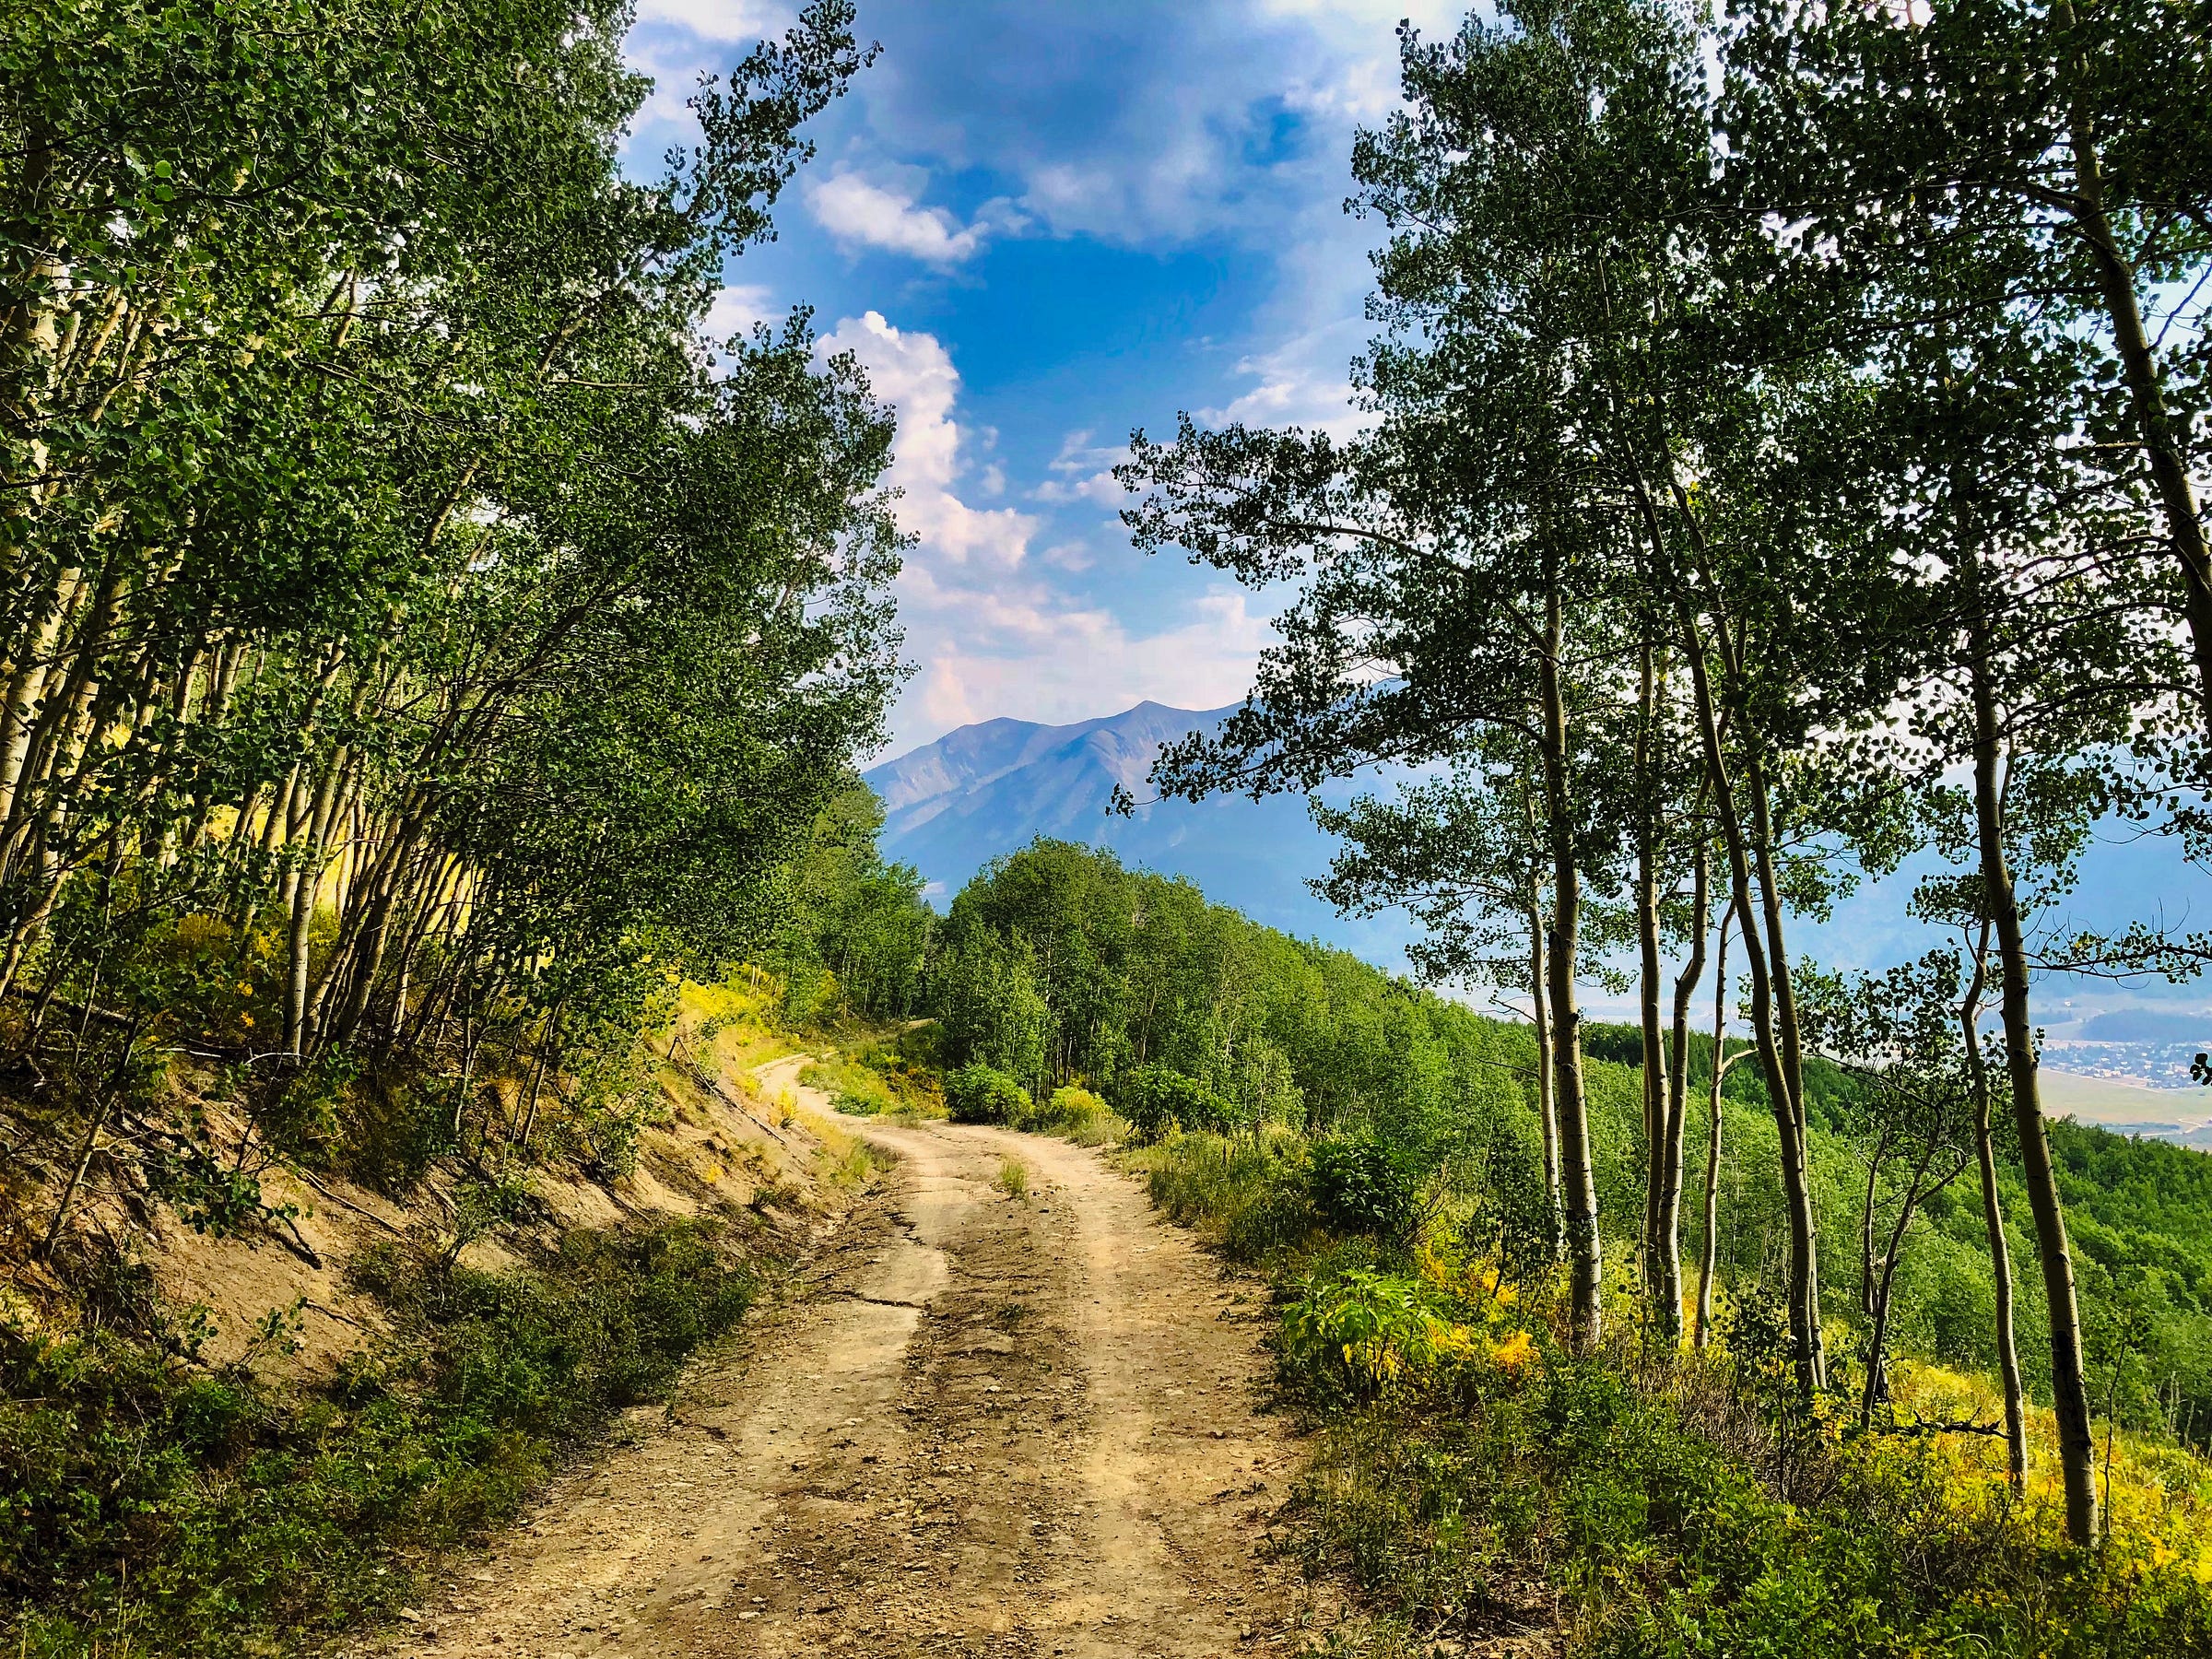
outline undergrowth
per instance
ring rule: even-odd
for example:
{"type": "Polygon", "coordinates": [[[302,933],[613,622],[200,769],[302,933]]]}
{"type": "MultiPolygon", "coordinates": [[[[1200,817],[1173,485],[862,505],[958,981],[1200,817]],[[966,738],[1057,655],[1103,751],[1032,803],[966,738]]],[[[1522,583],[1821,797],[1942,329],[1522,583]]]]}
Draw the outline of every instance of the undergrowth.
{"type": "MultiPolygon", "coordinates": [[[[1282,1313],[1273,1338],[1284,1395],[1317,1430],[1312,1465],[1283,1514],[1286,1548],[1309,1570],[1359,1585],[1372,1621],[1337,1633],[1334,1652],[1406,1655],[1516,1631],[1558,1630],[1571,1652],[1598,1659],[1859,1659],[1944,1654],[2038,1654],[2053,1659],[2176,1659],[2212,1653],[2212,1483],[2184,1451],[2115,1436],[2112,1505],[2127,1524],[2092,1551],[2067,1546],[2040,1458],[2022,1498],[2007,1487],[1998,1443],[1980,1436],[1857,1432],[1848,1410],[1796,1402],[1776,1312],[1752,1299],[1732,1306],[1721,1345],[1702,1354],[1673,1350],[1624,1324],[1597,1355],[1578,1358],[1560,1346],[1558,1277],[1517,1244],[1509,1215],[1428,1201],[1408,1230],[1402,1205],[1373,1205],[1363,1228],[1345,1194],[1370,1198],[1389,1182],[1343,1178],[1347,1155],[1317,1158],[1300,1137],[1191,1135],[1133,1152],[1157,1206],[1231,1258],[1269,1272],[1282,1313]]],[[[1957,1407],[1958,1374],[1908,1364],[1899,1367],[1900,1402],[1957,1407]]]]}
{"type": "Polygon", "coordinates": [[[830,1094],[836,1111],[853,1116],[885,1116],[896,1122],[911,1123],[943,1118],[947,1112],[945,1097],[935,1068],[931,1028],[920,1027],[888,1035],[867,1034],[840,1042],[833,1053],[818,1057],[800,1073],[801,1083],[830,1094]]]}
{"type": "Polygon", "coordinates": [[[664,1398],[686,1354],[736,1324],[754,1296],[755,1277],[715,1223],[678,1221],[635,1232],[572,1231],[546,1257],[516,1272],[480,1273],[398,1247],[365,1253],[354,1270],[390,1309],[394,1330],[316,1390],[263,1381],[248,1361],[213,1369],[197,1360],[205,1329],[162,1322],[147,1300],[135,1328],[103,1320],[61,1338],[0,1324],[0,1596],[18,1605],[14,1643],[20,1659],[144,1650],[185,1655],[261,1654],[398,1608],[416,1587],[415,1570],[428,1553],[474,1537],[510,1516],[547,1469],[591,1440],[619,1409],[664,1398]]]}

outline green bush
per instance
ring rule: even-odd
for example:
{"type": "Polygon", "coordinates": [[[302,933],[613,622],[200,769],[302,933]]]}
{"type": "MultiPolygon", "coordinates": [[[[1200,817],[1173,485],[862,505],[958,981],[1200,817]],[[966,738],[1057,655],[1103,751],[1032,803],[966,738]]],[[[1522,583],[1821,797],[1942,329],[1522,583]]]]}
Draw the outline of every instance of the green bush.
{"type": "Polygon", "coordinates": [[[647,1233],[571,1233],[557,1254],[530,1270],[495,1275],[452,1269],[394,1247],[363,1258],[362,1277],[388,1300],[396,1336],[347,1362],[327,1390],[300,1398],[262,1384],[243,1365],[213,1371],[193,1361],[205,1324],[130,1337],[104,1326],[59,1341],[0,1324],[0,1594],[23,1607],[18,1644],[25,1655],[76,1655],[126,1647],[212,1659],[267,1652],[398,1607],[415,1590],[406,1562],[505,1520],[551,1464],[626,1406],[663,1397],[687,1353],[742,1317],[754,1282],[705,1225],[680,1222],[647,1233]]]}
{"type": "Polygon", "coordinates": [[[1077,1086],[1063,1086],[1055,1089],[1046,1102],[1032,1105],[1015,1125],[1022,1129],[1039,1133],[1062,1135],[1076,1134],[1089,1128],[1108,1115],[1112,1110],[1100,1097],[1077,1086]]]}
{"type": "Polygon", "coordinates": [[[1309,1190],[1314,1209],[1324,1225],[1339,1232],[1362,1234],[1394,1242],[1409,1237],[1418,1217],[1418,1184],[1394,1148],[1373,1136],[1331,1136],[1314,1143],[1310,1155],[1309,1190]]]}
{"type": "Polygon", "coordinates": [[[1018,1122],[1031,1110],[1030,1095],[1011,1077],[987,1065],[972,1062],[946,1076],[944,1087],[947,1103],[954,1123],[1005,1125],[1018,1122]]]}
{"type": "Polygon", "coordinates": [[[1173,1129],[1227,1134],[1241,1119],[1236,1108],[1200,1082],[1163,1065],[1147,1064],[1124,1074],[1117,1088],[1116,1108],[1144,1143],[1161,1139],[1173,1129]]]}
{"type": "Polygon", "coordinates": [[[1382,1610],[1421,1629],[1493,1630],[1528,1604],[1532,1569],[1579,1607],[1574,1651],[1607,1658],[1893,1659],[1936,1653],[2039,1654],[2053,1659],[2167,1659],[2212,1653],[2212,1599],[2183,1559],[2159,1563],[2122,1537],[2094,1554],[2064,1547],[2044,1518],[1983,1481],[1960,1487],[1942,1447],[1922,1440],[1832,1453],[1803,1502],[1786,1502],[1684,1418],[1671,1399],[1647,1392],[1602,1360],[1577,1360],[1551,1351],[1521,1386],[1357,1409],[1333,1423],[1299,1496],[1308,1567],[1348,1571],[1382,1610]]]}

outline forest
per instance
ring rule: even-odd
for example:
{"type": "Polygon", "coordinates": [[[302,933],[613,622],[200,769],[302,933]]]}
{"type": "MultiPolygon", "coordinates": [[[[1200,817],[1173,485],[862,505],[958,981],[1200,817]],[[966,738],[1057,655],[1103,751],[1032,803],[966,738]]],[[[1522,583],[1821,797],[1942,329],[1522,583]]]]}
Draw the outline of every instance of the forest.
{"type": "Polygon", "coordinates": [[[0,8],[0,1607],[22,1653],[268,1652],[404,1606],[419,1550],[501,1521],[557,1462],[743,1312],[760,1276],[719,1223],[574,1230],[503,1277],[459,1264],[470,1240],[532,1215],[534,1171],[625,1180],[663,1096],[657,1065],[685,977],[712,981],[774,933],[791,858],[880,733],[901,667],[888,588],[905,549],[883,486],[894,424],[851,359],[818,351],[806,310],[726,338],[708,324],[728,265],[773,232],[777,200],[812,152],[803,130],[864,67],[851,5],[825,0],[688,95],[700,141],[640,177],[619,148],[653,87],[622,55],[632,13],[618,1],[40,3],[0,8]],[[157,1288],[158,1238],[253,1243],[309,1272],[324,1265],[300,1228],[335,1182],[430,1206],[437,1230],[352,1262],[387,1336],[327,1391],[297,1394],[253,1370],[348,1316],[279,1294],[244,1334],[157,1288]]]}
{"type": "MultiPolygon", "coordinates": [[[[194,1065],[282,1157],[320,1141],[402,1166],[537,1127],[488,1122],[474,1077],[556,1073],[581,1080],[554,1133],[618,1157],[632,1056],[650,1006],[687,969],[710,978],[768,926],[782,867],[879,726],[899,666],[887,592],[902,545],[879,488],[892,427],[848,360],[818,360],[805,314],[724,341],[703,328],[725,262],[771,232],[774,200],[808,151],[797,131],[859,68],[850,7],[829,3],[691,99],[706,141],[651,181],[625,175],[615,145],[649,88],[619,57],[625,10],[523,3],[415,9],[27,7],[6,23],[5,339],[0,391],[6,644],[0,759],[0,1041],[26,1122],[9,1161],[18,1184],[41,1160],[59,1173],[32,1244],[41,1257],[70,1247],[72,1200],[108,1125],[141,1112],[170,1065],[194,1065]]],[[[207,1150],[179,1124],[153,1124],[171,1182],[212,1181],[207,1150]]]]}
{"type": "MultiPolygon", "coordinates": [[[[1417,1177],[1487,1197],[1491,1220],[1540,1218],[1548,1204],[1534,1026],[1479,1013],[1337,950],[1293,939],[1206,901],[1188,882],[1123,868],[1111,853],[1043,841],[980,874],[956,899],[947,920],[899,952],[877,945],[872,962],[911,962],[916,992],[874,981],[831,993],[849,1009],[888,1018],[926,1007],[939,1023],[942,1066],[989,1065],[1040,1100],[1067,1084],[1092,1087],[1137,1124],[1164,1072],[1182,1087],[1156,1124],[1243,1138],[1288,1129],[1307,1141],[1336,1136],[1378,1144],[1417,1177]]],[[[2212,1442],[2212,1163],[2196,1152],[2060,1120],[2049,1125],[2056,1177],[2082,1259],[2088,1359],[2102,1416],[2204,1449],[2212,1442]]],[[[1693,1265],[1685,1297],[1712,1334],[1714,1300],[1778,1293],[1789,1226],[1771,1104],[1748,1042],[1730,1037],[1716,1100],[1710,1034],[1692,1033],[1684,1068],[1698,1106],[1684,1158],[1684,1190],[1713,1200],[1689,1206],[1681,1248],[1693,1265]]],[[[1983,1206],[1948,1171],[1914,1206],[1914,1223],[1890,1273],[1885,1343],[1930,1361],[1991,1374],[1999,1371],[1992,1261],[1983,1206]]],[[[1876,1225],[1888,1226],[1901,1193],[1877,1160],[1886,1105],[1859,1077],[1818,1054],[1807,1056],[1808,1165],[1818,1212],[1830,1227],[1824,1260],[1845,1365],[1864,1366],[1869,1267],[1856,1246],[1872,1172],[1876,1225]]],[[[1650,1169],[1642,1120],[1641,1033],[1634,1027],[1592,1024],[1583,1031],[1594,1181],[1606,1244],[1633,1260],[1650,1169]]],[[[894,872],[877,866],[838,884],[843,901],[823,908],[818,933],[791,940],[792,984],[855,931],[872,938],[899,912],[894,872]]],[[[2047,1316],[2031,1278],[2021,1287],[2019,1347],[2029,1394],[2048,1399],[2047,1316]]],[[[2020,1160],[2008,1151],[1996,1169],[2012,1258],[2032,1252],[2020,1160]]]]}
{"type": "Polygon", "coordinates": [[[2133,924],[2085,929],[2068,907],[2092,840],[2116,829],[2185,866],[2212,851],[2212,559],[2200,501],[2212,229],[2212,16],[2199,0],[1936,0],[1824,11],[1758,0],[1515,0],[1439,34],[1401,27],[1395,110],[1359,133],[1348,207],[1376,239],[1350,425],[1277,428],[1189,415],[1118,462],[1127,541],[1218,572],[1276,618],[1241,706],[1152,768],[1157,800],[1301,794],[1340,850],[1313,885],[1344,915],[1409,914],[1413,979],[1273,931],[1093,847],[1046,839],[988,865],[940,912],[876,847],[884,807],[858,781],[909,672],[891,587],[913,547],[892,482],[896,416],[802,306],[724,338],[709,319],[815,149],[807,130],[876,61],[851,0],[826,0],[683,95],[698,139],[641,171],[624,148],[655,88],[625,54],[624,0],[36,1],[0,12],[0,1581],[22,1654],[279,1652],[310,1585],[327,1630],[396,1612],[372,1539],[475,1539],[748,1306],[755,1282],[706,1227],[582,1229],[507,1278],[456,1265],[557,1168],[618,1186],[666,1110],[685,998],[710,995],[968,1123],[1090,1135],[1234,1270],[1265,1275],[1283,1396],[1319,1428],[1294,1547],[1421,1630],[1503,1618],[1535,1573],[1580,1653],[2212,1653],[2212,1163],[2053,1115],[2038,1056],[2057,987],[2197,981],[2212,946],[2147,894],[2133,924]],[[149,1288],[155,1223],[312,1256],[279,1176],[444,1204],[439,1238],[361,1270],[417,1347],[283,1401],[149,1288]],[[1912,859],[1923,955],[1877,972],[1842,972],[1802,950],[1803,923],[1912,859]],[[1405,782],[1324,806],[1320,787],[1382,771],[1405,782]],[[1590,1019],[1592,990],[1635,1001],[1632,1023],[1590,1019]]]}

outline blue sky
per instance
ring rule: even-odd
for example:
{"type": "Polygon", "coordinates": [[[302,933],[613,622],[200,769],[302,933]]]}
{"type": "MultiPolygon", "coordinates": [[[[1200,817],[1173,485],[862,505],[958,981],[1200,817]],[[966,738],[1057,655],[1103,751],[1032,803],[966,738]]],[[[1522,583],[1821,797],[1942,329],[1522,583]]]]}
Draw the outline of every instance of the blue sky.
{"type": "MultiPolygon", "coordinates": [[[[829,347],[853,350],[900,418],[896,464],[902,523],[918,539],[898,589],[913,677],[893,714],[891,754],[994,715],[1060,724],[1115,712],[1147,698],[1195,710],[1238,700],[1269,632],[1265,606],[1214,573],[1135,554],[1115,515],[1123,499],[1109,473],[1134,426],[1166,431],[1184,408],[1206,419],[1347,426],[1347,366],[1370,334],[1363,313],[1374,227],[1344,214],[1352,135],[1395,107],[1398,19],[1432,34],[1456,26],[1462,0],[860,0],[859,33],[883,50],[849,95],[810,126],[819,152],[779,209],[779,239],[733,263],[715,322],[732,331],[806,303],[829,347]]],[[[723,70],[796,10],[775,0],[641,0],[629,53],[658,83],[632,143],[641,171],[689,130],[683,100],[701,70],[723,70]]],[[[2112,925],[2140,912],[2198,927],[2212,920],[2212,881],[2158,848],[2115,841],[2088,860],[2072,920],[2112,925]]],[[[1798,930],[1798,946],[1841,967],[1878,969],[1936,942],[1902,914],[1916,865],[1798,930]]],[[[2038,1011],[2057,1035],[2100,1008],[2207,1006],[2202,985],[2049,985],[2038,1011]]]]}
{"type": "MultiPolygon", "coordinates": [[[[859,31],[883,50],[846,99],[811,126],[820,151],[782,205],[779,239],[734,263],[716,321],[734,327],[806,302],[832,346],[853,350],[901,418],[896,470],[902,522],[919,539],[899,589],[913,677],[893,717],[893,752],[997,714],[1058,723],[1113,712],[1147,698],[1194,709],[1239,699],[1267,633],[1264,608],[1216,574],[1134,554],[1115,516],[1122,499],[1108,472],[1135,426],[1165,430],[1183,408],[1207,418],[1343,424],[1347,361],[1362,345],[1371,227],[1344,214],[1352,133],[1395,105],[1398,18],[1432,31],[1454,25],[1458,7],[1413,0],[1206,0],[1199,4],[861,0],[859,31]]],[[[642,0],[629,53],[658,83],[633,145],[641,163],[684,137],[688,88],[788,22],[794,7],[754,0],[642,0]]]]}

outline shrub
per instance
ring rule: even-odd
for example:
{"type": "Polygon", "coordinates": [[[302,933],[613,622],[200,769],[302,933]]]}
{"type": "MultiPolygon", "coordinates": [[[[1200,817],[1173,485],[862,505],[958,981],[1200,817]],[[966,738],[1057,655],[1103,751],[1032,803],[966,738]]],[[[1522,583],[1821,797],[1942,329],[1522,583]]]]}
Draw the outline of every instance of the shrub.
{"type": "Polygon", "coordinates": [[[945,1095],[953,1121],[963,1124],[1005,1124],[1018,1122],[1032,1108],[1030,1094],[1012,1077],[996,1068],[972,1062],[946,1076],[945,1095]]]}
{"type": "Polygon", "coordinates": [[[1046,1134],[1072,1134],[1089,1127],[1111,1111],[1102,1099],[1082,1088],[1064,1085],[1054,1090],[1047,1101],[1031,1107],[1015,1125],[1021,1129],[1046,1134]]]}
{"type": "Polygon", "coordinates": [[[1158,1141],[1173,1129],[1226,1133],[1241,1121],[1237,1108],[1200,1082],[1163,1065],[1148,1065],[1134,1068],[1122,1078],[1117,1092],[1117,1107],[1143,1142],[1158,1141]]]}
{"type": "Polygon", "coordinates": [[[1451,1301],[1424,1281],[1372,1269],[1350,1268],[1316,1277],[1284,1313],[1279,1349],[1286,1370],[1325,1398],[1341,1393],[1366,1397],[1399,1382],[1434,1384],[1476,1354],[1477,1333],[1456,1320],[1451,1301]]]}
{"type": "MultiPolygon", "coordinates": [[[[1554,1604],[1527,1578],[1532,1568],[1579,1605],[1573,1647],[1594,1658],[1892,1659],[1910,1653],[2044,1654],[2055,1659],[2148,1659],[2212,1653],[2212,1602],[2190,1559],[2118,1535],[2097,1553],[2070,1550],[2036,1506],[2011,1503],[2000,1481],[1960,1477],[1954,1453],[1933,1441],[1869,1441],[1833,1451],[1825,1496],[1788,1503],[1688,1420],[1675,1400],[1647,1392],[1603,1359],[1575,1359],[1547,1349],[1507,1387],[1485,1388],[1477,1403],[1396,1392],[1334,1420],[1298,1498],[1309,1523],[1301,1548],[1310,1569],[1342,1567],[1409,1623],[1488,1629],[1523,1610],[1541,1621],[1554,1604]]],[[[1418,1325],[1421,1311],[1350,1288],[1311,1317],[1393,1335],[1418,1325]]]]}
{"type": "Polygon", "coordinates": [[[1177,1223],[1200,1229],[1232,1260],[1246,1263],[1266,1262],[1311,1242],[1317,1222],[1308,1196],[1304,1166],[1295,1138],[1270,1141],[1231,1140],[1202,1135],[1182,1137],[1148,1154],[1150,1200],[1177,1223]]]}
{"type": "Polygon", "coordinates": [[[829,1092],[835,1111],[853,1116],[886,1116],[903,1123],[940,1115],[943,1103],[941,1088],[935,1072],[908,1060],[895,1048],[869,1040],[849,1052],[827,1055],[807,1065],[800,1074],[801,1084],[829,1092]]]}
{"type": "Polygon", "coordinates": [[[1339,1232],[1366,1234],[1383,1241],[1403,1241],[1411,1235],[1418,1218],[1418,1183],[1394,1149],[1372,1136],[1330,1136],[1313,1144],[1310,1158],[1309,1188],[1314,1210],[1324,1225],[1339,1232]]]}

